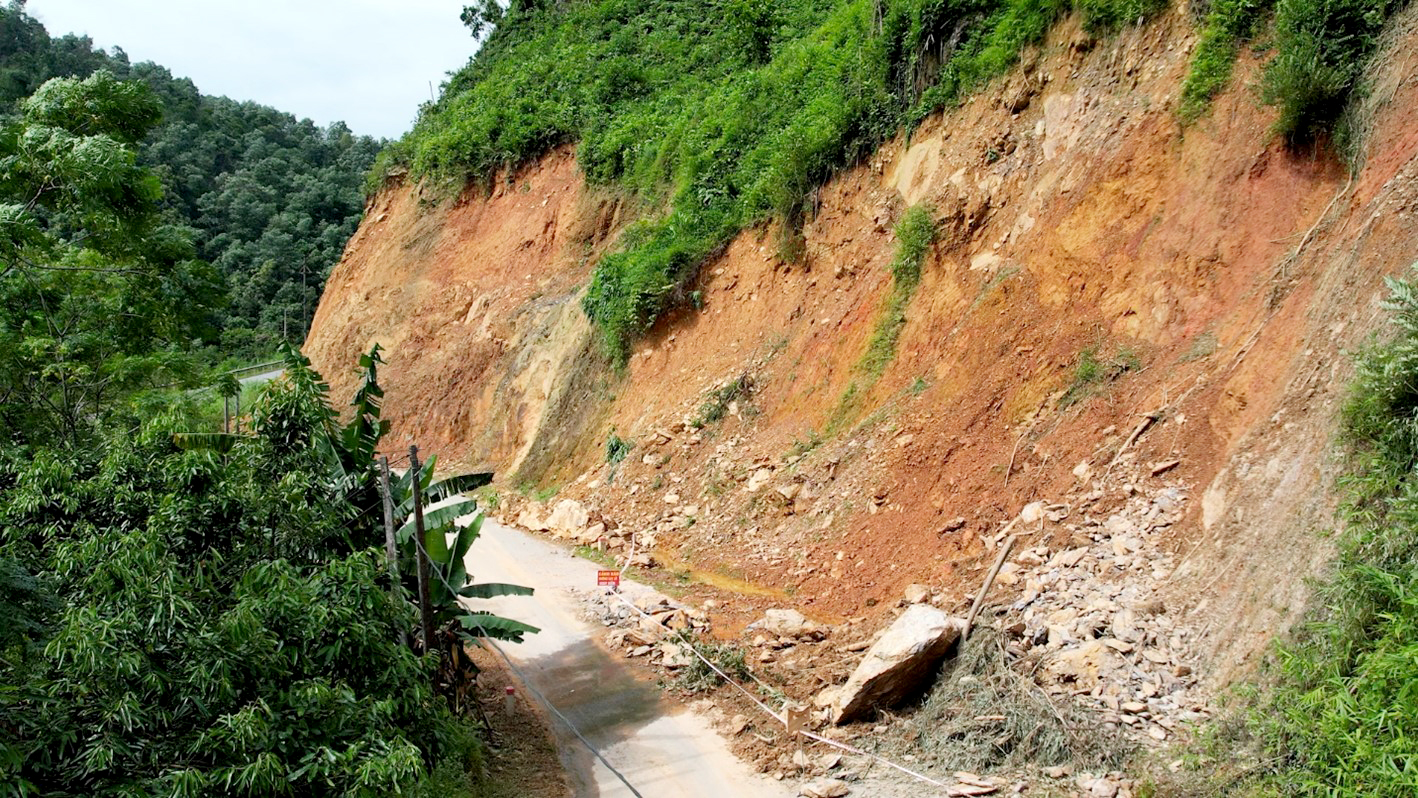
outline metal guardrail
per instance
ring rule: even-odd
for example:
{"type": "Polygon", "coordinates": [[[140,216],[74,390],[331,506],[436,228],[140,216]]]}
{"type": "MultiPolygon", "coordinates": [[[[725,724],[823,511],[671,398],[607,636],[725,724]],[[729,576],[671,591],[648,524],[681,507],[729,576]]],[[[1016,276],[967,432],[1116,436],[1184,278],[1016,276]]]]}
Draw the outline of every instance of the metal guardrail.
{"type": "Polygon", "coordinates": [[[234,376],[249,372],[255,373],[259,373],[270,370],[274,367],[280,366],[284,364],[284,360],[277,360],[265,363],[255,364],[231,370],[228,373],[234,376]]]}

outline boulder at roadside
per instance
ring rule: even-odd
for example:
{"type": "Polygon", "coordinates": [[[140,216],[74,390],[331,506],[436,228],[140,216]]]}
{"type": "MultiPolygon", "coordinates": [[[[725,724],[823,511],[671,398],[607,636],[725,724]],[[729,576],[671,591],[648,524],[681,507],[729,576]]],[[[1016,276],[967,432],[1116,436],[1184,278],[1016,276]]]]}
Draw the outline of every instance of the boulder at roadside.
{"type": "Polygon", "coordinates": [[[908,607],[869,650],[846,684],[839,688],[827,688],[835,691],[830,700],[833,723],[840,724],[863,718],[879,708],[892,707],[914,694],[921,692],[952,645],[959,640],[965,623],[928,604],[915,604],[908,607]]]}

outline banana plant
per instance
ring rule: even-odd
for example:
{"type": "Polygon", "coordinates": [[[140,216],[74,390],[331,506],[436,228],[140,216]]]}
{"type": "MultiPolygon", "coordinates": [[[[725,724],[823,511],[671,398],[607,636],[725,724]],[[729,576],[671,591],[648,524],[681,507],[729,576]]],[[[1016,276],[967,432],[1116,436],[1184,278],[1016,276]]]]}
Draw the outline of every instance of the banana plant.
{"type": "MultiPolygon", "coordinates": [[[[384,364],[378,344],[358,360],[362,378],[351,403],[351,420],[342,426],[328,403],[328,386],[299,351],[287,346],[282,353],[285,364],[285,390],[299,400],[272,414],[268,421],[259,413],[251,434],[181,433],[174,436],[176,446],[225,454],[255,437],[264,436],[276,444],[309,443],[321,454],[329,488],[349,510],[349,544],[357,549],[371,544],[380,537],[371,521],[381,517],[378,484],[380,444],[389,430],[389,422],[381,418],[383,392],[378,382],[378,367],[384,364]]],[[[481,636],[520,643],[524,634],[539,631],[533,626],[465,607],[461,602],[507,595],[532,595],[532,589],[511,584],[471,584],[463,560],[481,531],[482,518],[475,503],[463,495],[492,482],[492,473],[463,474],[435,481],[437,458],[432,456],[415,472],[410,468],[391,480],[390,491],[402,575],[416,573],[416,551],[413,495],[417,491],[424,509],[424,539],[434,577],[429,588],[437,627],[441,628],[456,622],[460,636],[471,640],[481,636]],[[457,519],[472,515],[472,522],[459,527],[457,519]]]]}
{"type": "MultiPolygon", "coordinates": [[[[469,609],[462,600],[489,599],[507,595],[531,596],[534,589],[506,583],[473,583],[466,569],[467,553],[480,534],[484,518],[475,501],[462,495],[491,482],[492,473],[476,473],[450,477],[434,483],[436,456],[421,465],[417,478],[420,495],[427,510],[423,513],[424,531],[423,543],[433,575],[429,588],[436,628],[444,628],[456,621],[460,637],[473,641],[483,637],[521,643],[524,634],[540,631],[535,627],[485,611],[469,609]]],[[[414,473],[411,468],[390,485],[399,525],[395,537],[401,551],[401,572],[410,574],[415,566],[417,526],[413,514],[414,473]]]]}

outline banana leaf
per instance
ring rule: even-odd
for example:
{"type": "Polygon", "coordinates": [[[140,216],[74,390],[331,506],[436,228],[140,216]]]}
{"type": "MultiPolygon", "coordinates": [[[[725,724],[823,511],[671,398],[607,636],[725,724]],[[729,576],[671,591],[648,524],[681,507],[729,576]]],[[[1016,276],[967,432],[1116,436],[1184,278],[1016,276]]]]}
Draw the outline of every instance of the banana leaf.
{"type": "Polygon", "coordinates": [[[457,592],[464,598],[489,599],[501,596],[531,596],[534,592],[533,588],[518,585],[503,583],[481,583],[467,585],[457,592]]]}
{"type": "Polygon", "coordinates": [[[522,642],[523,634],[539,632],[539,628],[524,623],[485,612],[469,612],[458,617],[458,621],[467,630],[478,635],[508,642],[522,642]]]}
{"type": "MultiPolygon", "coordinates": [[[[457,518],[470,514],[474,508],[467,505],[474,504],[468,500],[463,500],[432,510],[428,510],[423,513],[425,530],[431,532],[438,531],[440,536],[447,531],[446,527],[452,525],[457,518]]],[[[416,520],[411,512],[405,522],[397,531],[396,536],[401,545],[408,541],[416,528],[416,520]]],[[[440,548],[446,549],[446,543],[439,543],[440,548]]],[[[434,549],[429,548],[431,557],[434,549]]],[[[429,546],[429,541],[425,540],[425,545],[429,546]]]]}
{"type": "Polygon", "coordinates": [[[176,447],[187,451],[208,451],[224,454],[229,453],[241,440],[253,440],[254,436],[240,435],[225,433],[174,433],[172,437],[173,442],[176,447]]]}
{"type": "Polygon", "coordinates": [[[491,483],[494,476],[492,472],[478,472],[449,477],[432,484],[425,489],[425,495],[430,502],[436,502],[455,495],[468,493],[491,483]]]}

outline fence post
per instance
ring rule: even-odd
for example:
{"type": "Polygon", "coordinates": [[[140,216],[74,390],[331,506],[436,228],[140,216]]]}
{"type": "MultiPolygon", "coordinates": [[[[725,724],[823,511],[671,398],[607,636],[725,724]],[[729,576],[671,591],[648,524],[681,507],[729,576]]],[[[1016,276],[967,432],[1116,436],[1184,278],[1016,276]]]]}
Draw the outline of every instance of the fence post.
{"type": "MultiPolygon", "coordinates": [[[[398,556],[393,516],[394,512],[388,460],[387,456],[381,456],[379,460],[380,492],[382,497],[387,566],[391,577],[391,590],[397,601],[400,588],[400,578],[398,568],[398,556]]],[[[407,634],[401,630],[400,637],[402,642],[407,645],[407,634]]]]}
{"type": "Polygon", "coordinates": [[[421,470],[418,458],[417,446],[410,445],[411,490],[415,526],[417,561],[417,573],[424,652],[428,652],[433,644],[433,631],[434,624],[430,588],[430,564],[427,556],[421,490],[421,470]]]}

